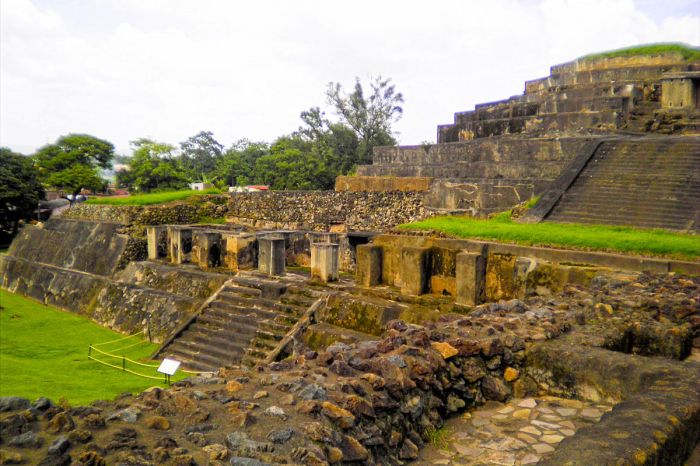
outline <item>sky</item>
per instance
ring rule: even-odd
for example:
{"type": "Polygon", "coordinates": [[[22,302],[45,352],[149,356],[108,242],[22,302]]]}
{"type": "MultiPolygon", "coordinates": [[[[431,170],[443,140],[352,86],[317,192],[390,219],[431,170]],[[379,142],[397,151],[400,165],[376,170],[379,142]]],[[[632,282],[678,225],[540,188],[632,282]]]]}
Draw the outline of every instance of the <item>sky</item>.
{"type": "Polygon", "coordinates": [[[694,0],[434,0],[270,1],[180,0],[0,0],[0,145],[27,154],[67,133],[87,133],[113,142],[119,153],[130,154],[129,141],[146,136],[175,145],[200,131],[212,131],[216,139],[227,147],[241,138],[268,142],[299,129],[301,111],[318,105],[334,116],[324,100],[328,82],[338,82],[349,89],[357,76],[366,83],[373,76],[389,77],[405,98],[403,117],[394,126],[403,145],[436,140],[436,125],[452,122],[454,113],[471,109],[477,104],[522,94],[525,81],[548,75],[550,66],[590,53],[644,43],[668,41],[700,45],[700,2],[694,0]]]}

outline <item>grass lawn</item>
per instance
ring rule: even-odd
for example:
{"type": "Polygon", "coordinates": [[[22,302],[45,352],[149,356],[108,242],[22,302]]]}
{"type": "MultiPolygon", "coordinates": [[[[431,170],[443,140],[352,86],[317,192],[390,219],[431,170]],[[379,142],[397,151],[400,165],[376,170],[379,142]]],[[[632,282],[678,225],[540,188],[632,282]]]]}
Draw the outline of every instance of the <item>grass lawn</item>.
{"type": "MultiPolygon", "coordinates": [[[[0,396],[20,396],[33,400],[41,396],[47,396],[55,402],[64,397],[72,405],[87,404],[98,399],[109,400],[124,392],[138,393],[151,386],[164,386],[163,380],[151,380],[117,370],[87,359],[89,345],[118,339],[125,336],[98,325],[83,317],[47,306],[27,298],[0,289],[0,373],[0,396]]],[[[104,346],[100,348],[109,351],[137,343],[141,343],[118,353],[137,361],[150,355],[158,346],[136,338],[104,346]]],[[[130,364],[126,366],[148,375],[158,376],[155,370],[130,364]]],[[[121,360],[100,356],[105,361],[121,366],[121,360]]]]}
{"type": "Polygon", "coordinates": [[[222,194],[219,190],[212,188],[207,190],[201,191],[186,190],[180,191],[161,192],[135,195],[122,197],[95,197],[87,200],[86,204],[124,205],[151,205],[183,200],[196,196],[208,194],[222,194]]]}
{"type": "Polygon", "coordinates": [[[417,230],[438,230],[457,237],[500,241],[528,245],[559,247],[573,249],[594,250],[676,258],[686,260],[696,260],[700,258],[700,236],[669,232],[664,230],[639,229],[618,226],[546,223],[532,224],[519,224],[510,219],[508,212],[491,219],[481,220],[460,216],[435,217],[417,223],[401,225],[401,228],[417,230]]]}
{"type": "Polygon", "coordinates": [[[678,53],[682,55],[685,60],[690,61],[700,60],[700,48],[692,47],[679,43],[657,43],[653,44],[648,44],[630,47],[592,54],[581,57],[582,60],[590,60],[604,58],[627,57],[645,55],[657,55],[665,53],[678,53]]]}

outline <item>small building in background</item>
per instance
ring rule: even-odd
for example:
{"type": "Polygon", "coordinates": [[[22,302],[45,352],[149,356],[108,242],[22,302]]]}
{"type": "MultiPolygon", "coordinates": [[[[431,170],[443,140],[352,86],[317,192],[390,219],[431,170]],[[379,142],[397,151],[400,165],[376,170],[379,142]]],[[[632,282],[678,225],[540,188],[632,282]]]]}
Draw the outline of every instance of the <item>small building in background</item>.
{"type": "Polygon", "coordinates": [[[190,190],[201,191],[203,191],[209,189],[213,187],[213,183],[199,182],[194,182],[196,183],[191,183],[189,184],[190,190]]]}

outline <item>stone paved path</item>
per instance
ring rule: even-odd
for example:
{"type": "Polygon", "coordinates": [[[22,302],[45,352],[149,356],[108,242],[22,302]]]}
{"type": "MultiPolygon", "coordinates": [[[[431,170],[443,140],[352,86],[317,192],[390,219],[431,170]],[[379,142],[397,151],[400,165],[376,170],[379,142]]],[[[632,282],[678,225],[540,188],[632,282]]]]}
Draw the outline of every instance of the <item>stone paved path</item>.
{"type": "Polygon", "coordinates": [[[478,410],[464,414],[447,422],[436,438],[435,444],[425,447],[416,463],[453,466],[502,465],[514,466],[534,464],[555,450],[559,442],[575,433],[577,429],[597,422],[603,414],[613,408],[608,406],[552,397],[516,399],[505,404],[493,402],[488,403],[478,410]]]}

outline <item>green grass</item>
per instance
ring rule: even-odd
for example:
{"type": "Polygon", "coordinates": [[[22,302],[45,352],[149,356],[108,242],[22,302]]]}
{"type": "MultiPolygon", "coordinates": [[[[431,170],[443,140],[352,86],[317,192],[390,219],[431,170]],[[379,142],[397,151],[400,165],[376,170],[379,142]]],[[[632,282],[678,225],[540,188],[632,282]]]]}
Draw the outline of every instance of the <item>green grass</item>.
{"type": "Polygon", "coordinates": [[[524,224],[516,223],[510,219],[510,213],[506,212],[488,220],[479,220],[474,218],[453,216],[449,217],[436,217],[412,224],[401,225],[401,228],[416,230],[436,230],[458,237],[500,241],[528,245],[559,247],[572,249],[593,250],[675,258],[687,260],[697,260],[700,256],[700,236],[670,232],[665,230],[638,229],[629,227],[601,225],[558,224],[554,223],[524,224]]]}
{"type": "MultiPolygon", "coordinates": [[[[87,359],[88,345],[117,339],[124,336],[98,325],[83,317],[47,306],[27,298],[0,289],[0,376],[0,396],[20,396],[32,400],[45,395],[55,402],[64,397],[71,405],[86,404],[99,399],[109,400],[124,392],[138,393],[151,386],[164,386],[163,381],[143,378],[108,367],[87,359]]],[[[141,344],[118,353],[138,361],[148,357],[158,346],[142,340],[141,344]]],[[[103,346],[104,350],[114,350],[138,342],[137,337],[123,342],[103,346]]],[[[126,366],[148,375],[157,376],[156,370],[130,365],[126,366]]],[[[104,360],[121,365],[121,361],[101,356],[104,360]]],[[[151,360],[148,364],[157,364],[151,360]]]]}
{"type": "Polygon", "coordinates": [[[202,191],[197,191],[189,190],[162,192],[143,194],[121,197],[94,197],[85,202],[88,204],[114,205],[146,205],[161,204],[171,202],[184,200],[196,196],[208,194],[221,194],[220,190],[213,188],[202,191]]]}
{"type": "Polygon", "coordinates": [[[681,43],[654,43],[623,48],[604,52],[587,55],[580,58],[580,60],[591,60],[604,58],[627,57],[646,55],[656,55],[674,53],[680,54],[685,60],[690,61],[700,60],[700,48],[691,46],[681,43]]]}
{"type": "Polygon", "coordinates": [[[218,225],[222,225],[226,224],[226,220],[225,217],[218,217],[202,216],[197,223],[199,224],[218,225]]]}
{"type": "Polygon", "coordinates": [[[428,443],[436,448],[441,449],[446,449],[449,445],[449,438],[452,433],[450,429],[444,426],[436,430],[434,427],[430,427],[424,431],[424,436],[428,443]]]}

